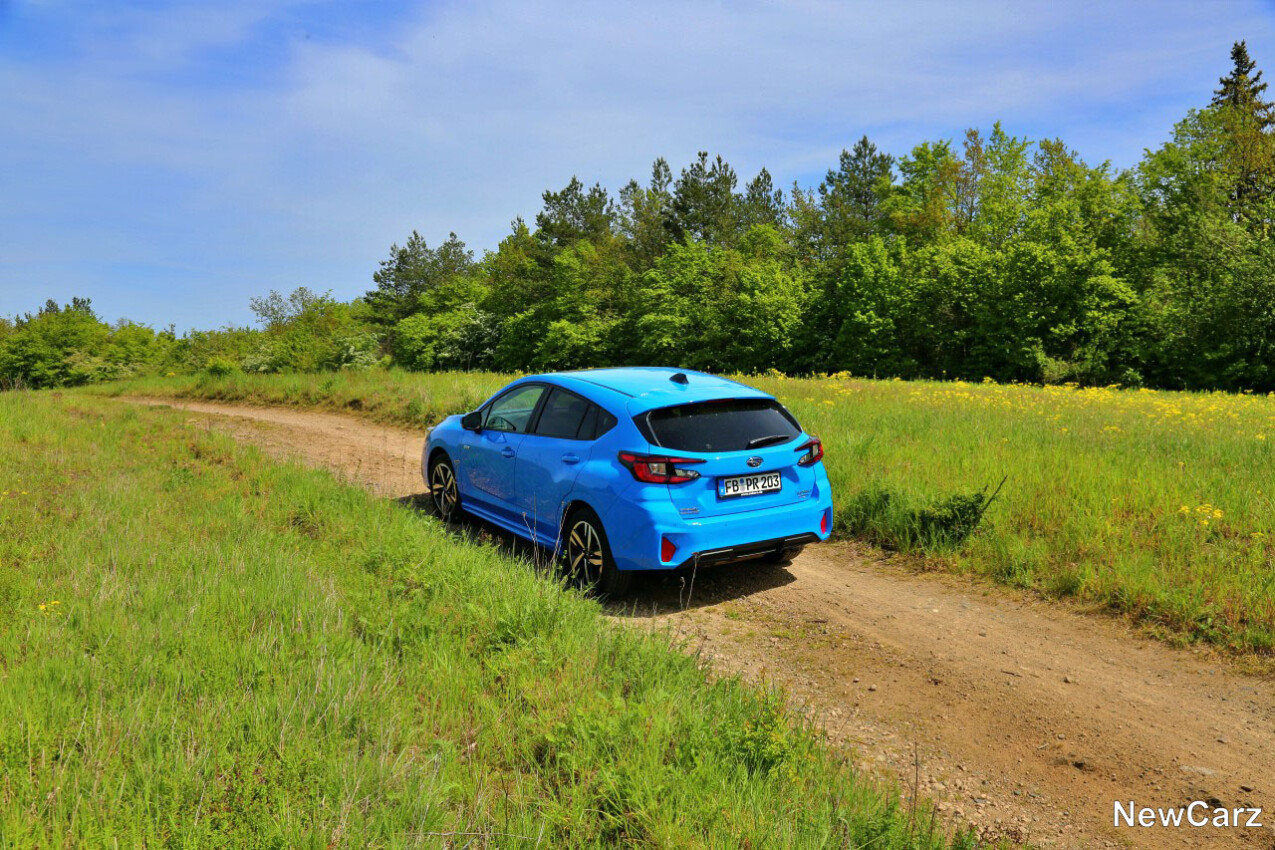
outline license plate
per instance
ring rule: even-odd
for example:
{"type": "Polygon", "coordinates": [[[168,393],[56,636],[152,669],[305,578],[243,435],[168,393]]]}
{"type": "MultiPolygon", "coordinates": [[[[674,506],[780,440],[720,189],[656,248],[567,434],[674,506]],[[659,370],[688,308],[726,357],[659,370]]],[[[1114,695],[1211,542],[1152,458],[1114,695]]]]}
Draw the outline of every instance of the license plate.
{"type": "Polygon", "coordinates": [[[718,493],[721,498],[741,496],[757,495],[781,490],[781,476],[779,471],[718,479],[718,493]]]}

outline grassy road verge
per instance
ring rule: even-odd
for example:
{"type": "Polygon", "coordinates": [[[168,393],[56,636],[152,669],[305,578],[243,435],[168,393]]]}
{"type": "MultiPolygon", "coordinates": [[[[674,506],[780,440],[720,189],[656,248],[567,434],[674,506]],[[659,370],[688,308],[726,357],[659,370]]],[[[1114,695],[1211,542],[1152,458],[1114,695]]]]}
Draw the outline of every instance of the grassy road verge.
{"type": "Polygon", "coordinates": [[[397,845],[592,846],[813,846],[944,847],[925,811],[910,811],[859,778],[784,708],[779,698],[729,681],[708,682],[694,661],[659,639],[607,624],[594,603],[535,574],[529,565],[452,536],[434,520],[297,466],[281,466],[216,434],[186,427],[178,414],[137,409],[73,394],[0,394],[0,846],[378,846],[397,845]]]}

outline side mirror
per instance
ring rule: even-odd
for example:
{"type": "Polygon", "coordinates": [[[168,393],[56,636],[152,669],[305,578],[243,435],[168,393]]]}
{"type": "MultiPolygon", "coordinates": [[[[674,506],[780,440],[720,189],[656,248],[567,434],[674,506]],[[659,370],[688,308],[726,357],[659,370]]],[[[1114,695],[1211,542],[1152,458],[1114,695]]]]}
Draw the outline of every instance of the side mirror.
{"type": "Polygon", "coordinates": [[[463,415],[461,422],[462,429],[478,432],[482,430],[482,415],[481,411],[474,411],[463,415]]]}

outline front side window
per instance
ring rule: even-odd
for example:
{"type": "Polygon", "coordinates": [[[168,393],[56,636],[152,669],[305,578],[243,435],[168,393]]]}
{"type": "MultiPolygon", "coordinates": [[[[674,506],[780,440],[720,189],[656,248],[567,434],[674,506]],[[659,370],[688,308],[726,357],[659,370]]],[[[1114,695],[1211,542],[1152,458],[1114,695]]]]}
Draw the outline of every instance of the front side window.
{"type": "Polygon", "coordinates": [[[483,427],[490,430],[520,433],[526,433],[533,413],[545,389],[543,385],[528,385],[512,390],[494,401],[487,410],[483,427]]]}

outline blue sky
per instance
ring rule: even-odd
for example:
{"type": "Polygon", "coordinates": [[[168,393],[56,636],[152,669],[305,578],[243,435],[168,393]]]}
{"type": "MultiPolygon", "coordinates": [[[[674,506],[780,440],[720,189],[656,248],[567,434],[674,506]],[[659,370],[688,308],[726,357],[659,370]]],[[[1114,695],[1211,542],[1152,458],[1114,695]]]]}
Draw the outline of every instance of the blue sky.
{"type": "Polygon", "coordinates": [[[249,296],[303,285],[347,299],[368,290],[377,263],[415,228],[434,246],[453,230],[478,252],[497,245],[515,216],[534,217],[544,188],[561,188],[572,175],[616,189],[633,176],[645,181],[654,157],[665,156],[677,172],[700,150],[724,154],[745,180],[765,165],[781,185],[814,184],[863,133],[892,154],[1001,120],[1008,131],[1034,139],[1059,136],[1089,161],[1128,167],[1161,142],[1189,108],[1206,105],[1238,38],[1275,83],[1275,4],[1271,0],[1108,2],[664,2],[292,2],[285,0],[90,3],[67,0],[0,0],[0,316],[32,310],[49,298],[91,297],[100,315],[183,329],[250,323],[249,296]]]}

